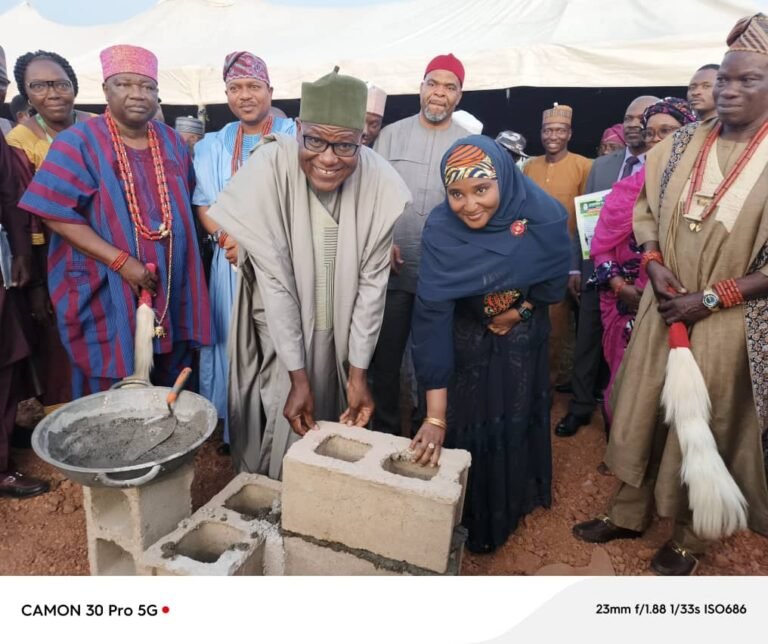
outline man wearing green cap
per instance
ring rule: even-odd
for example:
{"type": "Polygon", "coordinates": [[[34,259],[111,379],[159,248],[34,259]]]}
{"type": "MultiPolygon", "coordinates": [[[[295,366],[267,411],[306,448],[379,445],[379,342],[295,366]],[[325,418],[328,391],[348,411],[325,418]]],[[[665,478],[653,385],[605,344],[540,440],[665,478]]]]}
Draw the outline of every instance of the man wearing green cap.
{"type": "Polygon", "coordinates": [[[229,348],[229,415],[232,452],[237,469],[281,477],[282,457],[292,442],[315,426],[315,420],[334,420],[364,427],[368,422],[374,408],[366,376],[382,322],[394,224],[410,200],[409,191],[394,169],[376,153],[361,145],[366,113],[367,87],[361,80],[339,74],[337,69],[313,83],[303,83],[296,139],[276,133],[265,137],[208,211],[209,216],[238,240],[240,249],[238,279],[229,348]]]}

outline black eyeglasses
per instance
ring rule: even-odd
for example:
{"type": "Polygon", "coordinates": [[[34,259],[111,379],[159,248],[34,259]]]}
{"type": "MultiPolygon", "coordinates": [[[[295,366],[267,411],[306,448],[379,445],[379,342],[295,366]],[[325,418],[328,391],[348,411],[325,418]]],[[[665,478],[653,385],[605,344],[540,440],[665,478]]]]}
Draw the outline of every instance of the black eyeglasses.
{"type": "Polygon", "coordinates": [[[322,153],[330,146],[337,157],[353,157],[361,145],[348,142],[338,142],[332,143],[320,138],[308,135],[303,135],[304,147],[308,150],[315,153],[322,153]]]}
{"type": "Polygon", "coordinates": [[[71,81],[62,79],[58,80],[46,80],[48,81],[36,80],[27,84],[27,88],[30,93],[37,95],[45,94],[51,88],[52,88],[61,93],[68,93],[73,91],[73,85],[71,81]]]}

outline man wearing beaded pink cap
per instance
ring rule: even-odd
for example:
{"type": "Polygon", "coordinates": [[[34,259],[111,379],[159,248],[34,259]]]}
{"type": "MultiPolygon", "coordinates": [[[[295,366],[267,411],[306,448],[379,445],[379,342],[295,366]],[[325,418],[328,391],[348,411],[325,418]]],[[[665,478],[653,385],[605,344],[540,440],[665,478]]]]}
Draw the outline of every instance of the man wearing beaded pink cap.
{"type": "Polygon", "coordinates": [[[655,146],[647,156],[645,184],[634,208],[634,236],[642,248],[650,284],[643,293],[632,334],[614,389],[612,426],[605,462],[622,483],[605,516],[573,526],[575,537],[590,542],[605,542],[620,538],[636,538],[650,525],[652,514],[675,518],[674,538],[656,553],[650,567],[662,575],[691,575],[708,542],[745,527],[768,536],[768,489],[765,466],[768,453],[768,370],[766,364],[768,297],[768,17],[758,14],[739,21],[727,38],[728,50],[717,73],[714,91],[717,118],[685,126],[655,146]],[[687,414],[705,418],[694,434],[674,415],[681,402],[676,394],[681,379],[664,374],[670,359],[670,346],[685,347],[667,331],[678,321],[687,326],[691,350],[703,378],[701,401],[687,398],[687,414]],[[714,467],[695,472],[688,458],[688,444],[714,446],[725,467],[717,474],[714,467]],[[731,477],[741,494],[719,495],[721,481],[731,477]],[[738,516],[724,511],[735,497],[745,512],[738,516]],[[662,402],[668,418],[673,417],[676,431],[669,431],[662,419],[662,402]],[[705,480],[707,493],[696,495],[698,485],[697,474],[705,480]]]}
{"type": "Polygon", "coordinates": [[[209,133],[196,145],[194,163],[196,183],[193,199],[196,214],[213,245],[213,255],[210,278],[210,291],[213,337],[213,344],[200,352],[200,393],[213,402],[224,422],[224,444],[220,448],[221,453],[228,452],[229,432],[227,408],[228,358],[227,351],[230,318],[234,300],[237,275],[238,246],[235,239],[208,217],[208,210],[216,201],[220,193],[266,134],[277,133],[295,137],[296,127],[292,119],[273,115],[271,108],[272,88],[267,65],[263,59],[247,51],[235,51],[225,57],[222,74],[228,105],[237,120],[227,124],[220,131],[209,133]]]}
{"type": "Polygon", "coordinates": [[[55,308],[60,335],[73,365],[73,398],[106,389],[119,380],[133,374],[137,299],[143,289],[153,294],[155,315],[154,366],[151,377],[154,384],[171,384],[180,370],[191,363],[194,349],[210,342],[210,313],[206,286],[196,239],[190,199],[194,179],[187,145],[172,128],[152,120],[158,108],[157,59],[149,50],[129,45],[117,45],[101,52],[107,110],[105,114],[74,126],[57,136],[19,205],[43,219],[52,232],[49,255],[49,287],[55,308]],[[158,274],[149,271],[146,264],[155,264],[158,274]]]}
{"type": "Polygon", "coordinates": [[[373,394],[376,404],[373,422],[374,429],[400,435],[400,371],[410,330],[420,252],[422,230],[429,212],[446,198],[440,170],[441,159],[450,146],[470,132],[451,118],[461,99],[465,73],[462,62],[452,54],[437,55],[427,64],[420,87],[420,112],[383,128],[373,148],[390,162],[404,180],[413,196],[413,200],[395,226],[390,275],[383,323],[372,366],[373,394]]]}

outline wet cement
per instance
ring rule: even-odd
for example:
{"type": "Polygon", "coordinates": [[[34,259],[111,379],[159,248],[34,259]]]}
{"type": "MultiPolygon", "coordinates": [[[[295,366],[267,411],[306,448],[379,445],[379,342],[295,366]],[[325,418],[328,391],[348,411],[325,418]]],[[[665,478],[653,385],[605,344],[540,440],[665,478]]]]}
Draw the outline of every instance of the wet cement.
{"type": "Polygon", "coordinates": [[[183,453],[205,435],[207,415],[203,412],[198,412],[187,420],[179,419],[175,430],[167,440],[151,449],[134,460],[126,458],[130,451],[138,452],[149,446],[157,434],[157,426],[162,427],[172,419],[159,419],[152,425],[144,425],[149,418],[124,417],[110,414],[105,414],[96,418],[86,418],[76,421],[63,430],[49,434],[48,447],[51,456],[62,463],[79,467],[102,469],[125,467],[160,461],[174,454],[183,453]]]}

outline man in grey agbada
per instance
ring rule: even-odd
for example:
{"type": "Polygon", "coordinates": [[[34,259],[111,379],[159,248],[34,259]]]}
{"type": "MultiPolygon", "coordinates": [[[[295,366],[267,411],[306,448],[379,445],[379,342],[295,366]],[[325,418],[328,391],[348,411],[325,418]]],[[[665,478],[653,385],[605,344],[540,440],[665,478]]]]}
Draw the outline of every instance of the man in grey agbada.
{"type": "Polygon", "coordinates": [[[369,422],[374,403],[367,383],[367,370],[376,345],[383,313],[394,224],[411,197],[403,181],[385,160],[362,144],[368,90],[362,81],[334,72],[312,83],[303,83],[296,138],[280,134],[267,134],[210,207],[207,215],[239,242],[239,268],[228,348],[229,366],[228,407],[232,453],[237,469],[280,477],[283,456],[292,442],[315,426],[315,420],[339,421],[362,427],[369,422]]]}
{"type": "Polygon", "coordinates": [[[373,429],[400,435],[399,397],[400,369],[410,329],[419,260],[422,229],[431,210],[446,198],[440,170],[441,157],[456,140],[470,133],[452,120],[452,115],[461,98],[464,79],[464,68],[460,61],[451,54],[436,56],[428,65],[420,89],[420,112],[385,127],[375,144],[375,150],[390,162],[406,183],[412,195],[412,202],[395,226],[391,263],[391,272],[382,327],[372,366],[374,408],[373,429]]]}

